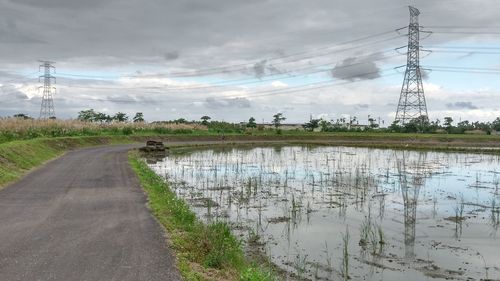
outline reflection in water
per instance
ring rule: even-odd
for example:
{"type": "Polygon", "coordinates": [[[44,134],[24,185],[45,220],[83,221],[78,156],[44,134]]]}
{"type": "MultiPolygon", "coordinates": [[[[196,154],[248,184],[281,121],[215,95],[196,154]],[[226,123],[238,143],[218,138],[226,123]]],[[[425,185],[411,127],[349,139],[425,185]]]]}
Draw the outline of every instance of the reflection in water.
{"type": "Polygon", "coordinates": [[[266,148],[207,150],[166,157],[155,164],[150,164],[159,174],[168,178],[178,196],[185,198],[202,220],[210,221],[224,220],[231,224],[236,235],[246,238],[247,243],[269,255],[270,260],[286,271],[300,274],[309,279],[337,280],[342,278],[344,255],[347,250],[351,280],[421,280],[431,276],[438,279],[485,279],[485,267],[489,278],[500,278],[500,268],[496,264],[500,247],[495,236],[499,220],[497,168],[500,162],[498,156],[415,152],[339,147],[276,147],[266,148]],[[349,228],[350,241],[345,249],[342,238],[349,228]]]}
{"type": "MultiPolygon", "coordinates": [[[[417,163],[413,175],[409,174],[406,163],[405,152],[401,152],[402,158],[397,161],[398,165],[399,183],[404,203],[404,230],[405,252],[405,257],[409,259],[413,259],[415,255],[414,253],[416,229],[416,214],[418,201],[418,197],[421,186],[422,176],[419,167],[421,167],[421,163],[417,163]],[[409,181],[408,176],[412,176],[413,180],[409,181]]],[[[420,160],[423,158],[421,153],[418,158],[420,160]]]]}

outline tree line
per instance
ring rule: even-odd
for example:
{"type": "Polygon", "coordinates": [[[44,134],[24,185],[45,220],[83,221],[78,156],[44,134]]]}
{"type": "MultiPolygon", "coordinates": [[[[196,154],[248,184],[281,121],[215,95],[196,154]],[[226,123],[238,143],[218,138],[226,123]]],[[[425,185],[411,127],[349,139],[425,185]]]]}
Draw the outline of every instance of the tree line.
{"type": "MultiPolygon", "coordinates": [[[[113,115],[109,115],[101,112],[98,112],[93,109],[89,109],[87,110],[83,110],[78,113],[77,119],[81,121],[90,122],[108,123],[113,122],[129,122],[129,117],[126,113],[118,112],[113,115]]],[[[132,119],[133,122],[144,122],[144,116],[142,112],[137,112],[132,119]]]]}

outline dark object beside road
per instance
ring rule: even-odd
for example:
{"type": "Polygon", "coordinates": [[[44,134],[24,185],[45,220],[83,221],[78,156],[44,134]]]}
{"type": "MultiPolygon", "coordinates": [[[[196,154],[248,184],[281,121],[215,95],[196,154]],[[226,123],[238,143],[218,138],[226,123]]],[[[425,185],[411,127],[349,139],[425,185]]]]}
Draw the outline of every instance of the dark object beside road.
{"type": "Polygon", "coordinates": [[[164,146],[163,142],[159,141],[156,141],[150,140],[146,142],[146,146],[140,148],[140,151],[145,152],[164,152],[169,148],[164,146]]]}

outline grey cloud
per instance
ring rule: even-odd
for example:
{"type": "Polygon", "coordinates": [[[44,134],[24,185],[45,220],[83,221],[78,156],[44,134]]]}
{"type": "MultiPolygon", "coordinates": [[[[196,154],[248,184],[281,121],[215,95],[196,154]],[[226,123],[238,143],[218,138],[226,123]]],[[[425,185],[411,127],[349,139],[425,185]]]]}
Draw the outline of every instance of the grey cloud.
{"type": "Polygon", "coordinates": [[[261,61],[255,64],[253,68],[254,73],[255,77],[260,79],[261,78],[265,75],[274,74],[279,74],[283,72],[277,68],[273,65],[269,64],[267,60],[261,60],[261,61]]]}
{"type": "Polygon", "coordinates": [[[262,60],[254,65],[253,69],[255,73],[255,77],[260,78],[265,75],[265,68],[266,60],[262,60]]]}
{"type": "Polygon", "coordinates": [[[240,98],[222,99],[218,99],[211,97],[205,99],[204,105],[208,108],[216,109],[223,108],[250,108],[251,106],[250,100],[246,98],[240,98]]]}
{"type": "Polygon", "coordinates": [[[369,104],[356,104],[355,107],[363,109],[366,109],[370,107],[369,104]]]}
{"type": "Polygon", "coordinates": [[[111,2],[112,0],[103,1],[101,0],[91,0],[79,1],[57,0],[9,0],[11,3],[20,5],[37,7],[42,8],[54,8],[77,9],[94,8],[97,6],[101,6],[105,2],[111,2]]]}
{"type": "Polygon", "coordinates": [[[425,69],[421,69],[421,76],[423,80],[428,80],[429,78],[430,71],[429,71],[425,69]]]}
{"type": "MultiPolygon", "coordinates": [[[[88,72],[129,74],[137,70],[147,74],[179,72],[218,67],[234,64],[246,64],[246,71],[232,72],[213,78],[221,80],[230,76],[240,79],[264,75],[337,61],[339,66],[362,60],[357,55],[395,48],[405,44],[404,38],[373,44],[379,37],[341,47],[365,45],[354,50],[319,57],[314,55],[301,61],[273,60],[268,59],[310,50],[317,54],[326,47],[365,36],[393,30],[408,24],[408,7],[399,0],[354,0],[350,1],[334,0],[305,1],[301,0],[217,0],[151,1],[133,0],[0,0],[0,48],[2,69],[8,69],[12,73],[38,70],[38,58],[57,61],[58,72],[76,72],[80,69],[88,72]],[[174,59],[176,49],[182,54],[174,59]],[[266,63],[258,63],[267,58],[266,63]]],[[[465,0],[442,1],[428,0],[411,0],[421,11],[421,25],[498,27],[498,11],[500,4],[498,0],[469,1],[465,0]]],[[[83,79],[57,79],[58,85],[62,92],[55,98],[74,97],[83,92],[87,97],[108,97],[117,103],[97,103],[115,112],[122,108],[147,112],[151,106],[142,102],[123,104],[118,100],[139,97],[145,93],[140,89],[99,90],[72,88],[68,85],[122,87],[106,81],[83,79]]],[[[283,107],[296,102],[292,99],[302,93],[296,93],[289,99],[283,95],[252,100],[251,107],[260,109],[254,115],[268,118],[277,110],[259,111],[267,105],[283,107]]],[[[227,109],[231,106],[235,110],[218,110],[218,114],[226,120],[238,120],[241,114],[238,105],[223,100],[205,101],[205,95],[198,98],[205,105],[220,109],[227,109]]],[[[379,69],[373,60],[363,64],[364,68],[350,73],[336,69],[337,74],[347,80],[359,80],[371,77],[359,77],[359,73],[373,71],[372,78],[376,76],[379,69]]],[[[77,111],[93,102],[67,99],[70,106],[62,108],[56,100],[56,113],[74,117],[77,111]]],[[[461,34],[451,35],[435,34],[424,41],[423,45],[436,45],[457,39],[466,40],[474,36],[461,34]]],[[[176,104],[178,116],[189,118],[193,108],[185,104],[197,93],[176,96],[181,103],[176,104]]],[[[292,118],[308,118],[312,106],[297,105],[292,118]]],[[[35,116],[40,102],[33,97],[37,104],[19,103],[19,108],[31,109],[35,116]]],[[[382,115],[391,113],[395,105],[380,109],[382,115]]],[[[157,118],[161,119],[171,117],[162,109],[157,118]]],[[[165,107],[170,107],[172,103],[169,96],[163,100],[165,107]]],[[[448,101],[441,102],[428,108],[444,107],[448,101]]],[[[394,90],[392,98],[396,103],[400,91],[394,90]]],[[[360,88],[360,95],[369,96],[366,90],[360,88]]],[[[249,101],[241,102],[239,106],[251,106],[249,101]]],[[[490,105],[498,108],[498,98],[490,105]]],[[[485,41],[495,37],[481,36],[485,41]]],[[[369,111],[379,110],[373,105],[369,111]]],[[[193,119],[197,119],[199,114],[195,112],[193,119]]],[[[337,111],[342,112],[342,106],[337,111]]]]}
{"type": "Polygon", "coordinates": [[[4,86],[0,88],[0,97],[3,101],[4,98],[8,98],[9,101],[15,100],[20,101],[24,101],[29,100],[29,97],[24,93],[13,87],[8,86],[4,86]]]}
{"type": "MultiPolygon", "coordinates": [[[[212,0],[209,4],[204,0],[168,1],[152,1],[130,0],[113,1],[91,0],[87,1],[73,0],[1,0],[0,18],[17,22],[18,30],[24,31],[24,38],[9,38],[18,44],[32,40],[31,44],[19,48],[0,44],[0,51],[7,53],[0,61],[30,64],[38,58],[47,57],[59,61],[75,58],[86,59],[88,64],[101,66],[103,59],[113,57],[126,63],[153,62],[159,53],[151,50],[183,50],[183,60],[177,59],[175,66],[191,69],[214,67],[235,62],[255,62],[257,58],[265,58],[275,55],[277,50],[281,53],[291,53],[318,48],[385,30],[392,30],[408,23],[408,7],[401,5],[400,0],[360,1],[321,0],[314,1],[289,0],[267,1],[263,0],[247,1],[212,0]],[[377,24],[372,24],[373,17],[377,17],[377,24]],[[41,47],[34,42],[45,42],[41,47]]],[[[490,26],[497,24],[496,8],[500,6],[499,1],[485,0],[478,3],[470,1],[455,1],[452,12],[447,1],[416,0],[413,4],[420,7],[422,24],[431,25],[439,18],[439,25],[459,25],[466,21],[469,25],[490,26]]],[[[434,36],[428,39],[429,44],[454,38],[434,36]]],[[[393,42],[388,42],[376,48],[395,47],[393,42]]]]}
{"type": "Polygon", "coordinates": [[[180,56],[178,51],[173,51],[171,52],[166,52],[164,56],[165,60],[170,61],[178,59],[179,57],[180,56]]]}
{"type": "Polygon", "coordinates": [[[37,44],[44,42],[41,40],[37,39],[36,35],[32,35],[29,31],[27,32],[20,30],[16,22],[12,19],[7,19],[0,20],[0,43],[9,44],[17,44],[21,45],[30,44],[37,44]]]}
{"type": "Polygon", "coordinates": [[[448,103],[446,104],[447,108],[454,109],[478,109],[478,107],[471,102],[466,102],[461,101],[453,103],[448,103]]]}
{"type": "Polygon", "coordinates": [[[338,64],[332,69],[331,74],[334,78],[351,81],[358,80],[366,80],[375,79],[380,77],[380,68],[376,64],[374,60],[379,58],[380,55],[375,54],[367,57],[360,58],[352,57],[345,59],[340,63],[338,64]]]}

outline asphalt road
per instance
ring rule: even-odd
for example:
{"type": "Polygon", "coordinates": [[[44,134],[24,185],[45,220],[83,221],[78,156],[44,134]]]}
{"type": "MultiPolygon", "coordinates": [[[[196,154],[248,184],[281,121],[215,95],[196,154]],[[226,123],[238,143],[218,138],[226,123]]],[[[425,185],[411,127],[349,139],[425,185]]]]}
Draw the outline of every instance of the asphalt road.
{"type": "Polygon", "coordinates": [[[173,255],[167,246],[164,231],[151,214],[146,205],[146,197],[127,161],[127,150],[132,146],[107,146],[73,151],[32,172],[18,182],[11,185],[0,191],[0,281],[19,280],[180,280],[178,271],[175,267],[173,255]]]}

